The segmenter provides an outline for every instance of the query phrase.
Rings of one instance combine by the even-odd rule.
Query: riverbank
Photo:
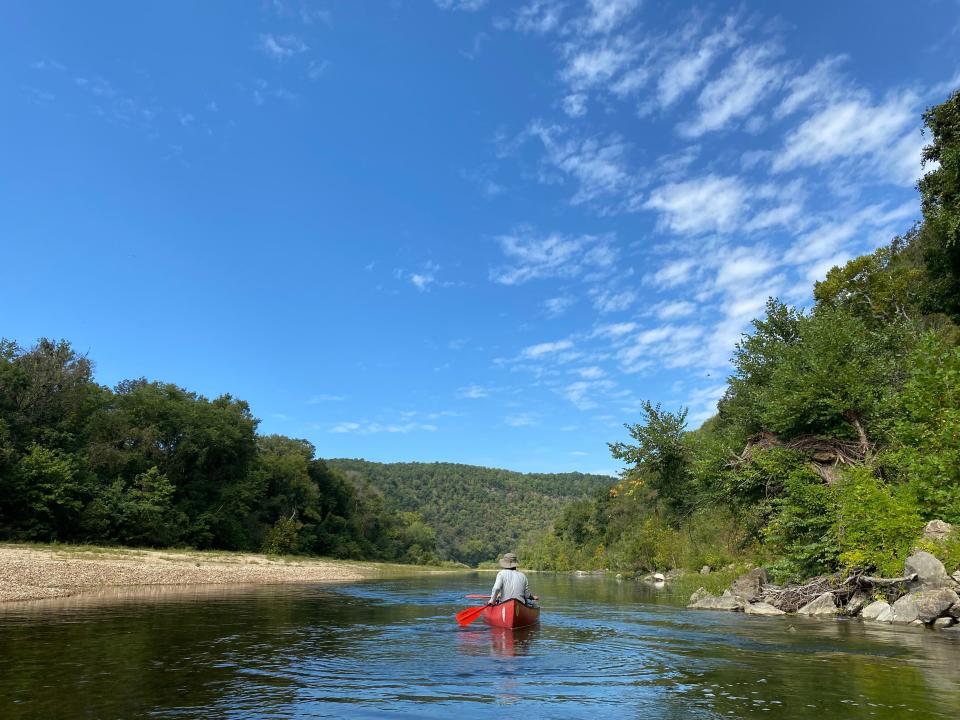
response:
[[[0,602],[62,598],[100,589],[163,586],[350,582],[411,572],[450,572],[450,570],[367,562],[306,558],[276,558],[258,554],[169,550],[150,550],[59,545],[46,546],[5,544],[0,546]]]

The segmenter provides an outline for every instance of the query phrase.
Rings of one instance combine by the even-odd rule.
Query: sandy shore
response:
[[[380,569],[374,564],[309,559],[290,561],[249,554],[110,549],[103,548],[35,547],[0,544],[0,602],[61,598],[103,588],[163,586],[337,582],[349,582],[380,575]]]

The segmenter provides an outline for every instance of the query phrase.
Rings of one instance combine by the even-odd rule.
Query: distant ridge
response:
[[[516,547],[517,541],[531,531],[546,527],[558,517],[566,503],[611,487],[616,480],[610,476],[579,473],[522,473],[500,469],[453,463],[380,463],[357,459],[327,459],[328,465],[348,473],[362,476],[383,493],[387,503],[396,510],[419,513],[425,522],[437,531],[437,550],[444,557],[473,565]]]

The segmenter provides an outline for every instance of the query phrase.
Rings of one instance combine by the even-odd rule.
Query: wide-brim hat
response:
[[[516,569],[517,565],[517,556],[513,553],[506,553],[499,561],[500,567],[507,569]]]

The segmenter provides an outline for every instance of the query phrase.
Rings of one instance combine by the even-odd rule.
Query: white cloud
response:
[[[589,32],[598,33],[608,33],[618,28],[640,5],[640,0],[588,0],[588,6],[589,14],[586,19],[585,27]]]
[[[506,285],[515,285],[538,279],[554,277],[577,278],[587,273],[607,271],[614,265],[616,254],[610,243],[610,239],[593,236],[568,237],[555,233],[542,237],[533,236],[528,228],[521,228],[513,234],[500,236],[497,240],[511,264],[491,270],[490,277],[494,282]]]
[[[733,28],[732,18],[728,18],[723,30],[708,36],[702,40],[699,47],[693,51],[676,56],[666,63],[661,72],[657,87],[657,96],[661,107],[668,107],[690,90],[702,84],[712,63],[723,50],[738,43],[738,37]]]
[[[574,298],[566,296],[557,296],[546,300],[541,304],[548,317],[555,318],[564,314],[564,312],[577,302]]]
[[[631,332],[637,328],[636,323],[630,322],[617,323],[601,325],[594,330],[592,337],[599,337],[618,338]]]
[[[586,114],[587,110],[586,104],[587,98],[586,94],[582,93],[572,93],[564,98],[562,102],[563,110],[569,117],[574,118],[581,117]]]
[[[548,355],[552,355],[565,350],[571,349],[574,343],[568,339],[552,342],[546,342],[527,347],[522,350],[521,357],[528,359],[537,359]]]
[[[689,316],[693,314],[696,310],[696,305],[691,302],[683,300],[677,300],[675,301],[665,301],[657,304],[650,308],[651,313],[661,320],[671,320]]]
[[[590,293],[593,299],[594,306],[600,313],[606,313],[624,311],[634,304],[637,298],[636,292],[629,290],[624,290],[619,292],[607,290],[594,289]]]
[[[768,46],[753,46],[739,51],[731,63],[717,78],[706,85],[698,97],[700,116],[695,120],[681,124],[679,130],[686,135],[696,137],[708,132],[723,129],[733,120],[746,116],[769,94],[783,82],[784,70],[769,63],[776,53]]]
[[[670,288],[687,282],[693,277],[697,270],[698,265],[695,260],[688,258],[681,259],[672,261],[652,274],[645,278],[659,288]]]
[[[338,402],[345,399],[343,395],[327,394],[318,394],[312,396],[306,400],[306,404],[319,404],[329,402]]]
[[[923,145],[918,132],[919,118],[916,96],[910,92],[891,96],[882,103],[874,105],[865,96],[851,97],[830,104],[814,114],[787,135],[782,151],[773,155],[771,169],[775,174],[797,168],[839,163],[852,159],[866,160],[870,167],[895,182],[910,184],[917,178],[907,179],[904,156],[911,155]],[[914,166],[919,168],[919,159]]]
[[[478,385],[474,384],[459,388],[455,396],[461,399],[480,399],[488,397],[490,393],[489,389]]]
[[[279,61],[285,60],[293,56],[307,51],[309,48],[303,40],[294,34],[276,35],[267,33],[260,35],[259,48],[262,52],[272,59]]]
[[[698,234],[706,232],[728,232],[736,226],[744,209],[746,201],[746,189],[738,178],[710,175],[686,181],[667,184],[655,189],[644,204],[645,208],[656,210],[660,213],[658,225],[663,229],[679,234]]]
[[[578,183],[578,190],[570,201],[575,205],[593,201],[604,196],[619,197],[630,193],[637,183],[627,167],[627,153],[629,146],[618,136],[563,139],[563,128],[535,121],[528,127],[527,134],[539,139],[543,144],[546,162],[550,165],[575,179]]]
[[[319,80],[331,64],[328,60],[317,61],[315,60],[311,60],[307,69],[308,80],[315,81]]]
[[[504,419],[504,423],[512,427],[525,427],[537,425],[537,417],[531,413],[524,413],[508,416]]]
[[[487,0],[433,0],[438,8],[445,10],[449,10],[470,12],[474,12],[481,9],[487,4]]]
[[[586,90],[608,82],[635,57],[635,48],[625,37],[614,37],[597,45],[586,48],[582,46],[574,46],[570,48],[567,63],[561,74],[562,79],[568,83],[575,90]]]
[[[406,434],[417,431],[433,432],[438,429],[436,425],[413,422],[386,424],[374,422],[362,422],[344,421],[330,427],[328,432],[339,434],[359,434],[364,435],[384,433],[395,434]]]
[[[805,107],[822,100],[834,99],[841,91],[841,81],[837,73],[837,68],[847,61],[847,57],[842,55],[829,57],[820,61],[806,73],[792,78],[786,84],[787,95],[780,103],[774,112],[774,118],[781,119]]]
[[[587,367],[578,368],[571,371],[586,380],[596,380],[605,377],[606,373],[603,369],[597,366],[589,366]]]
[[[564,7],[563,3],[553,0],[534,0],[516,10],[512,26],[515,30],[525,33],[545,34],[554,30],[559,26]]]

